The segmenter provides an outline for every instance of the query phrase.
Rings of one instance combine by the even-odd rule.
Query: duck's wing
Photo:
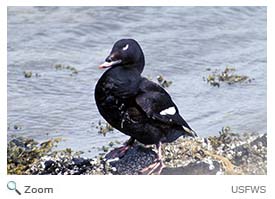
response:
[[[143,78],[141,82],[139,87],[139,91],[136,97],[136,102],[139,107],[144,111],[149,118],[160,121],[167,124],[172,124],[179,125],[183,127],[185,131],[191,134],[195,134],[195,132],[191,129],[187,123],[180,115],[177,107],[169,95],[162,87],[155,83],[145,78]]]

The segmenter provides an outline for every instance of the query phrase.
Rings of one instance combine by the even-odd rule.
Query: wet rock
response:
[[[86,166],[90,166],[91,165],[89,160],[84,158],[79,157],[75,157],[73,158],[72,159],[73,163],[77,166],[79,167]]]
[[[47,162],[46,160],[44,164],[45,166],[45,170],[46,170],[51,167],[55,164],[55,161],[51,160],[47,160]]]
[[[267,155],[267,135],[265,134],[255,138],[254,140],[249,143],[245,143],[241,145],[240,145],[233,149],[234,153],[232,157],[232,163],[241,168],[245,173],[258,174],[265,174],[266,172],[266,168],[267,158],[266,153]]]
[[[134,174],[139,174],[141,169],[145,168],[150,165],[156,160],[157,156],[156,152],[153,151],[152,148],[147,148],[141,145],[135,145],[131,148],[130,148],[122,158],[118,160],[109,162],[111,163],[109,164],[117,170],[113,173],[122,175],[129,174],[133,175]]]
[[[252,141],[250,145],[253,146],[255,145],[259,147],[267,147],[267,134],[265,134],[263,135],[258,137],[254,140]]]
[[[33,73],[32,71],[24,71],[23,73],[25,78],[30,78],[34,76],[36,77],[40,77],[41,75],[37,73]]]
[[[24,71],[24,77],[27,78],[31,78],[32,76],[32,71]]]
[[[213,164],[211,164],[204,162],[199,162],[189,163],[188,165],[174,168],[172,167],[167,167],[162,170],[161,175],[215,175],[221,170],[221,166],[219,162],[215,161],[213,161]]]
[[[7,165],[8,173],[13,174],[30,174],[37,173],[31,169],[35,164],[39,162],[40,163],[43,158],[47,156],[48,156],[48,154],[52,149],[60,140],[61,139],[55,139],[38,144],[37,142],[32,139],[25,138],[21,137],[17,138],[15,138],[11,140],[8,144],[7,155],[7,160],[8,164]]]
[[[266,134],[259,135],[257,134],[236,134],[232,132],[229,127],[224,127],[218,136],[212,136],[205,138],[178,138],[175,142],[162,145],[162,154],[165,167],[161,174],[164,175],[196,175],[241,174],[252,174],[263,175],[267,173],[267,160],[266,156],[267,152],[267,138]],[[128,150],[124,156],[119,159],[110,160],[106,161],[104,158],[107,152],[103,152],[93,159],[81,157],[81,153],[72,151],[71,149],[67,149],[58,151],[52,150],[58,141],[54,140],[46,141],[40,144],[31,139],[18,138],[11,140],[8,144],[8,174],[36,174],[43,175],[47,174],[56,175],[135,175],[140,174],[140,171],[155,162],[157,157],[154,147],[146,147],[140,143],[136,143]],[[112,144],[107,147],[110,151],[114,145]]]
[[[229,127],[224,127],[218,136],[206,138],[180,138],[173,143],[163,144],[162,148],[163,160],[166,167],[161,174],[171,175],[178,174],[191,175],[195,174],[200,175],[229,174],[266,174],[266,134],[260,135],[254,134],[242,135],[233,133]],[[117,170],[117,174],[138,174],[138,171],[153,163],[156,159],[156,155],[152,148],[143,149],[142,145],[136,146],[124,157],[120,160],[118,160],[119,164],[112,164]],[[147,150],[144,154],[140,151]]]

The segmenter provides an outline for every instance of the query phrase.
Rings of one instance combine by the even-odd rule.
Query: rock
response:
[[[113,167],[117,170],[113,173],[122,175],[131,174],[131,175],[135,174],[139,174],[139,171],[153,163],[156,159],[157,158],[157,154],[151,149],[153,148],[147,148],[141,145],[133,145],[135,146],[131,147],[121,159],[115,161],[111,161],[110,164]]]
[[[256,138],[256,139],[252,141],[250,145],[252,146],[255,145],[259,146],[260,144],[261,143],[263,147],[267,147],[267,134],[265,134],[263,135]]]
[[[44,162],[44,163],[45,168],[43,169],[48,170],[56,164],[55,161],[51,160],[48,160]]]
[[[84,166],[90,166],[91,165],[89,160],[84,158],[79,157],[75,157],[73,158],[72,159],[73,163],[77,166],[79,167]]]
[[[174,168],[171,167],[165,168],[162,170],[161,175],[215,175],[220,171],[221,167],[220,163],[216,161],[213,161],[213,165],[209,164],[210,163],[201,162],[189,163],[188,165]],[[214,168],[211,167],[215,166],[214,167]]]
[[[24,77],[27,78],[31,78],[32,76],[32,71],[24,71]]]
[[[161,174],[164,175],[206,175],[229,174],[258,174],[265,175],[267,172],[267,160],[266,156],[267,152],[267,138],[266,134],[261,135],[251,134],[243,135],[231,133],[230,128],[223,128],[219,136],[215,136],[206,138],[178,138],[175,142],[162,145],[162,154],[165,167]],[[136,143],[128,150],[124,156],[119,159],[105,161],[106,151],[92,159],[81,157],[79,152],[74,152],[70,149],[55,151],[52,149],[59,140],[50,140],[40,144],[31,139],[20,138],[11,140],[8,144],[8,174],[41,175],[49,174],[54,175],[136,175],[141,173],[139,171],[156,161],[157,155],[153,147],[146,147],[140,143]]]

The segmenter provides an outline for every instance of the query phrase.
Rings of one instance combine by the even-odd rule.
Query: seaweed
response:
[[[78,70],[74,67],[69,65],[55,64],[54,67],[56,70],[66,70],[71,72],[70,75],[71,76],[78,74]]]
[[[102,136],[107,136],[105,135],[109,132],[113,132],[114,130],[114,129],[110,124],[106,122],[102,122],[100,119],[98,122],[98,125],[96,127],[98,130],[99,128],[98,133],[104,135]]]
[[[162,86],[164,88],[165,88],[169,87],[172,83],[172,81],[166,80],[162,75],[158,75],[157,78],[158,84]]]
[[[250,83],[255,79],[249,77],[245,75],[241,75],[235,74],[236,68],[234,67],[226,66],[226,67],[223,71],[219,72],[217,69],[207,76],[207,78],[203,77],[204,81],[206,80],[209,85],[216,87],[220,87],[221,85],[221,83],[226,83],[229,85],[246,82],[246,83]],[[210,71],[211,71],[210,67],[205,70]]]
[[[203,138],[198,137],[194,138],[178,138],[175,142],[163,144],[162,149],[163,160],[166,167],[161,174],[207,175],[209,174],[213,175],[224,174],[229,175],[233,174],[243,175],[250,174],[265,175],[267,172],[267,138],[266,134],[245,133],[241,134],[234,133],[229,127],[225,127],[215,136],[211,136]],[[8,174],[25,174],[80,175],[80,174],[87,175],[93,174],[102,175],[109,175],[138,174],[141,169],[153,163],[157,158],[155,150],[151,147],[147,147],[137,141],[122,158],[111,160],[106,160],[105,156],[117,143],[116,141],[108,143],[108,146],[101,146],[101,151],[95,158],[87,158],[82,156],[83,152],[77,151],[75,152],[69,148],[62,150],[52,150],[61,139],[53,139],[40,143],[40,144],[32,139],[24,138],[19,137],[11,140],[8,144]]]
[[[60,138],[57,138],[43,142],[40,144],[32,139],[20,137],[12,139],[8,144],[7,151],[7,169],[8,174],[29,174],[33,173],[30,170],[32,165],[36,162],[40,161],[41,158],[46,156],[49,155],[52,150],[52,149],[60,140]]]
[[[23,73],[25,78],[30,78],[34,76],[36,77],[40,77],[41,75],[37,73],[33,73],[32,71],[24,71]]]

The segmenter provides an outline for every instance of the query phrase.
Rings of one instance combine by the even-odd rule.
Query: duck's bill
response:
[[[121,63],[121,60],[115,60],[117,61],[105,62],[103,64],[99,65],[99,69],[109,68],[110,67],[117,64]]]

